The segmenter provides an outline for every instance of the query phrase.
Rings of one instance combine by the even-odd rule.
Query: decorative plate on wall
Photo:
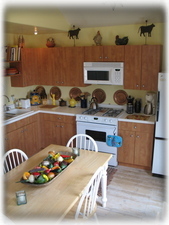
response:
[[[81,100],[80,99],[80,94],[83,92],[78,88],[72,88],[69,92],[69,97],[72,98],[73,98],[77,101]]]
[[[93,97],[95,96],[97,100],[98,103],[101,103],[105,101],[106,97],[106,92],[105,94],[104,90],[97,88],[99,89],[95,89],[92,94],[92,98]]]
[[[128,96],[126,92],[122,90],[119,90],[115,92],[113,96],[113,98],[116,104],[117,103],[119,105],[123,105],[127,103],[127,98]]]
[[[55,100],[56,100],[60,99],[61,95],[61,90],[57,87],[55,86],[51,88],[50,91],[50,95],[52,98],[52,94],[55,94]]]
[[[41,99],[47,99],[47,96],[45,88],[42,86],[37,86],[35,89],[36,92],[40,95]]]

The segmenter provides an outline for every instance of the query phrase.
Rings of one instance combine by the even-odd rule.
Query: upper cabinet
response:
[[[84,51],[84,47],[59,47],[55,48],[22,48],[22,76],[15,77],[11,77],[11,85],[14,87],[22,87],[32,85],[46,85],[69,86],[86,86],[83,81],[83,73]]]
[[[83,47],[85,48],[85,52],[84,61],[87,62],[97,62],[101,61],[110,62],[123,62],[124,60],[124,46],[119,46],[113,45],[115,46],[97,46]]]
[[[83,71],[84,53],[84,47],[64,47],[63,50],[63,70],[65,78],[64,86],[87,86],[84,85],[83,76]]]
[[[126,44],[125,49],[125,56],[124,83],[124,88],[127,89],[147,90],[156,91],[157,89],[158,73],[160,72],[161,58],[161,46],[159,45],[135,45],[131,46]]]
[[[21,51],[21,59],[22,71],[22,75],[20,76],[15,77],[11,77],[11,86],[16,87],[21,87],[33,85],[37,83],[37,78],[39,74],[38,73],[38,66],[39,66],[38,62],[39,58],[38,51],[35,50],[37,49],[31,48],[22,48]]]
[[[157,91],[158,72],[160,72],[161,58],[161,45],[128,45],[118,46],[114,45],[114,46],[69,47],[43,48],[22,48],[21,53],[21,62],[17,63],[19,72],[22,70],[21,76],[11,77],[11,85],[14,87],[21,87],[33,85],[46,85],[69,86],[78,86],[80,87],[85,86],[83,79],[83,62],[103,62],[101,61],[110,62],[124,62],[124,89],[148,90]]]

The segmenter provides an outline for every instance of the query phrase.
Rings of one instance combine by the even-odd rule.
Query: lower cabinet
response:
[[[40,150],[39,141],[39,128],[38,115],[34,115],[29,117],[13,123],[6,126],[5,129],[4,147],[5,151],[7,151],[14,148],[20,149],[23,151],[30,157],[36,153]]]
[[[138,168],[142,168],[150,170],[151,169],[152,157],[153,142],[154,134],[154,125],[152,124],[135,123],[131,122],[119,122],[119,128],[118,135],[122,137],[123,139],[123,143],[122,147],[118,148],[118,159],[119,165],[123,165],[130,166]]]
[[[40,113],[41,129],[41,147],[42,149],[51,144],[66,145],[68,141],[72,136],[76,134],[76,127],[75,116],[57,115],[52,114]]]

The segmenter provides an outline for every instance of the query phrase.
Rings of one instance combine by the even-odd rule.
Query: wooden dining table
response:
[[[107,172],[108,162],[112,156],[110,154],[98,152],[83,150],[80,149],[80,154],[57,178],[47,185],[35,186],[22,183],[19,182],[24,172],[31,170],[41,162],[47,157],[49,151],[62,152],[72,152],[71,148],[63,146],[51,144],[47,147],[31,157],[26,161],[21,164],[4,175],[4,194],[4,209],[3,214],[8,218],[13,221],[18,221],[22,223],[29,220],[37,220],[35,219],[46,221],[50,219],[55,221],[61,221],[74,205],[78,200],[82,194],[84,189],[93,175],[100,166],[104,166],[104,172],[101,180],[102,192],[102,206],[106,208],[107,196],[106,198],[107,180]],[[17,205],[16,201],[16,197],[15,193],[23,189],[26,193],[27,199],[27,204],[21,205]]]

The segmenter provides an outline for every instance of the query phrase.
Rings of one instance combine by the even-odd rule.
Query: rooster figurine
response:
[[[97,46],[101,45],[102,37],[100,34],[100,32],[99,30],[93,39],[95,43]]]
[[[118,45],[126,45],[127,44],[129,39],[128,38],[128,37],[119,38],[118,34],[116,37],[115,44]]]

